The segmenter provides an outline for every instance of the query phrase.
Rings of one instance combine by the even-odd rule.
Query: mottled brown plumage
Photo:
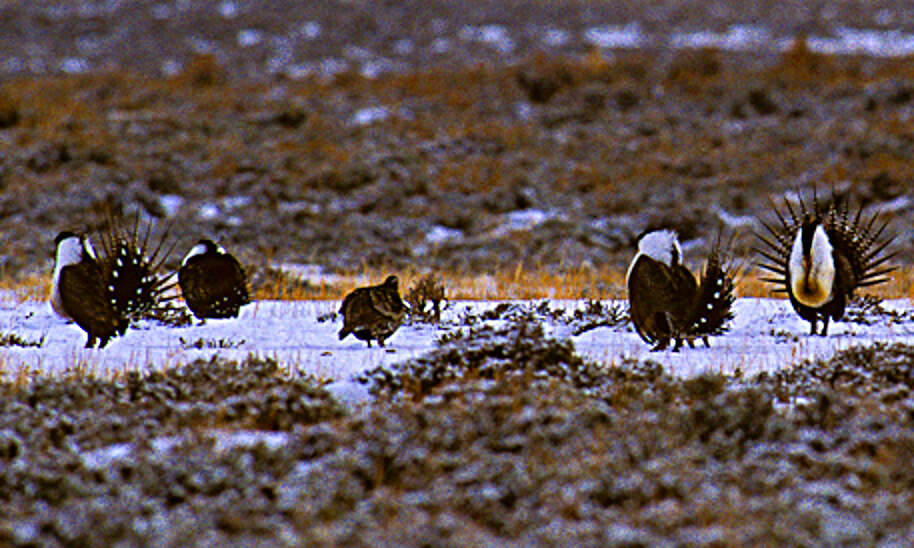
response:
[[[186,303],[195,316],[202,320],[209,318],[232,318],[237,317],[241,306],[250,302],[244,270],[238,260],[210,240],[204,238],[188,254],[178,272],[179,285]]]
[[[116,310],[112,303],[111,294],[106,283],[105,276],[84,236],[79,236],[69,232],[61,232],[56,239],[58,250],[52,292],[52,302],[55,308],[63,317],[70,318],[88,334],[86,348],[94,347],[97,340],[100,348],[104,347],[112,337],[126,332],[128,320]]]
[[[366,287],[356,289],[346,296],[339,311],[343,315],[344,324],[338,335],[341,340],[350,334],[361,340],[367,341],[369,348],[373,339],[378,341],[379,345],[383,347],[386,339],[392,335],[400,325],[406,316],[407,309],[398,292],[398,280],[396,276],[389,276],[381,285]]]
[[[681,263],[681,249],[673,231],[656,231],[644,235],[639,242],[639,250],[632,262],[627,277],[631,320],[639,336],[646,342],[654,345],[653,350],[664,350],[672,339],[676,341],[673,350],[678,350],[684,340],[692,347],[696,338],[700,338],[709,346],[708,336],[726,332],[726,324],[732,317],[731,306],[733,302],[733,280],[721,257],[720,239],[718,239],[707,262],[699,284],[691,272]]]

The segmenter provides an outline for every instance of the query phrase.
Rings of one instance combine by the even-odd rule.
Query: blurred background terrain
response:
[[[49,272],[55,233],[66,228],[102,229],[107,211],[135,214],[163,226],[171,222],[181,239],[174,260],[199,237],[212,236],[238,252],[247,264],[318,265],[333,273],[369,268],[480,274],[517,268],[557,272],[594,266],[624,271],[638,232],[662,226],[678,229],[693,263],[720,227],[736,234],[739,253],[747,253],[757,216],[769,215],[769,199],[818,187],[821,195],[839,194],[892,218],[901,262],[911,263],[910,196],[914,170],[914,13],[904,2],[675,2],[444,2],[108,1],[100,2],[3,2],[0,11],[0,266],[10,276]]]

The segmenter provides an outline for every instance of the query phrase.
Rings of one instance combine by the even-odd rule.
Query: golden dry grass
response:
[[[625,272],[607,268],[583,268],[562,272],[544,268],[529,270],[519,268],[500,270],[492,274],[472,275],[453,273],[435,273],[441,278],[450,300],[573,299],[589,298],[600,299],[622,299],[626,297]],[[396,270],[367,268],[359,272],[343,276],[331,283],[324,283],[304,289],[284,289],[275,284],[266,284],[255,296],[259,299],[301,300],[340,299],[355,287],[380,283],[386,276]],[[889,299],[905,298],[914,299],[914,267],[905,266],[892,273],[888,283],[860,291]],[[772,293],[774,286],[761,280],[766,273],[753,269],[738,277],[736,295],[745,297],[786,298],[781,294]],[[416,272],[399,273],[401,293],[405,294],[424,274]]]
[[[593,268],[583,267],[561,272],[545,268],[529,270],[518,267],[514,269],[504,269],[491,274],[436,273],[446,288],[448,300],[467,300],[600,299],[622,299],[626,297],[625,272],[608,268]],[[388,274],[397,273],[402,295],[426,274],[414,271],[400,272],[390,268],[364,268],[360,271],[337,276],[322,282],[310,284],[289,284],[289,279],[277,278],[265,283],[253,293],[256,300],[339,300],[356,287],[380,283]],[[50,275],[33,274],[20,277],[0,277],[0,290],[12,291],[20,301],[46,299],[50,285]],[[889,282],[876,287],[866,288],[859,292],[889,299],[907,298],[914,300],[914,266],[904,266],[889,275]],[[737,277],[736,294],[741,297],[785,298],[782,294],[773,293],[774,286],[761,280],[767,275],[763,272],[753,269]]]

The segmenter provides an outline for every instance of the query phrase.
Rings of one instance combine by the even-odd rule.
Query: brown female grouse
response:
[[[358,339],[366,341],[370,348],[372,339],[377,340],[380,346],[384,346],[385,340],[393,334],[403,321],[407,312],[407,306],[402,300],[398,291],[398,277],[389,275],[381,285],[366,287],[356,289],[346,296],[339,311],[343,315],[344,323],[338,335],[341,340],[351,333]]]

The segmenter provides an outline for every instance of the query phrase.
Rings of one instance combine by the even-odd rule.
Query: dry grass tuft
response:
[[[519,264],[513,269],[502,269],[490,274],[472,274],[453,272],[439,272],[435,274],[447,293],[447,300],[460,300],[609,299],[626,299],[625,272],[611,267],[596,268],[583,266],[575,268],[561,269],[542,267],[527,269]],[[365,267],[361,271],[329,277],[325,280],[304,280],[275,269],[256,287],[252,288],[255,300],[339,300],[355,287],[379,283],[389,274],[396,273],[399,277],[403,291],[421,282],[429,274],[412,270],[400,273],[395,267]],[[50,285],[50,276],[34,274],[16,278],[0,278],[0,290],[12,291],[19,301],[46,299]],[[888,283],[867,289],[863,293],[887,299],[907,298],[914,300],[914,266],[904,266],[890,274]],[[761,280],[767,274],[751,267],[736,280],[736,292],[739,297],[786,298],[773,292],[774,286]]]

